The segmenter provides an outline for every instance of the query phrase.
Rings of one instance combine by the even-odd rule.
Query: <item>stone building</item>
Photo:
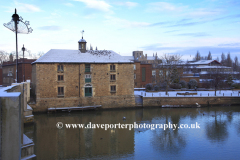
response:
[[[78,41],[78,50],[51,49],[51,50],[34,62],[32,64],[32,90],[35,95],[36,105],[31,107],[36,111],[47,111],[47,108],[54,107],[68,107],[81,106],[102,105],[102,108],[135,107],[134,90],[134,75],[133,62],[127,58],[116,53],[110,50],[86,50],[86,42],[83,38]]]

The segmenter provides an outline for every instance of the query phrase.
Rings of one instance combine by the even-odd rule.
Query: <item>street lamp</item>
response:
[[[25,50],[24,43],[22,48],[23,54],[23,63],[24,71],[23,78],[23,82],[25,82],[25,69],[24,56],[24,52]]]
[[[33,29],[28,27],[29,23],[29,21],[27,21],[23,22],[23,18],[21,17],[19,17],[18,13],[17,15],[17,11],[15,8],[15,14],[12,15],[12,20],[6,24],[6,23],[3,24],[4,26],[14,32],[15,32],[16,36],[16,81],[18,84],[18,71],[17,73],[18,67],[18,48],[17,33],[21,33],[26,34],[32,33]]]

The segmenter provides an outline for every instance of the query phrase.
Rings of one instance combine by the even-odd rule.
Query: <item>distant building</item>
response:
[[[3,83],[3,82],[2,79],[3,81],[2,74],[2,65],[0,65],[0,85],[4,84]]]
[[[33,70],[32,71],[32,83],[33,81],[32,89],[35,94],[36,106],[34,107],[34,111],[47,111],[47,108],[52,107],[85,106],[100,105],[104,108],[133,107],[135,106],[134,91],[134,70],[133,62],[127,58],[116,53],[110,50],[86,50],[86,42],[83,38],[78,41],[78,50],[52,49],[36,61],[32,63]]]
[[[3,61],[2,68],[2,81],[3,86],[9,86],[13,83],[15,83],[16,77],[16,60],[12,61],[14,60],[10,57],[10,61],[4,62]],[[18,59],[18,81],[21,82],[28,80],[31,80],[32,76],[31,77],[32,71],[32,67],[31,63],[35,61],[37,59],[33,59],[22,58]]]
[[[140,88],[145,87],[146,84],[151,83],[152,83],[152,68],[156,67],[158,64],[162,63],[162,60],[158,58],[157,53],[154,55],[153,53],[153,56],[147,56],[147,54],[143,55],[143,51],[133,51],[132,54],[132,56],[124,56],[127,58],[133,61],[134,61],[134,88]]]

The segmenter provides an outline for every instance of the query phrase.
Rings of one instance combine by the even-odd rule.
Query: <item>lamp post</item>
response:
[[[27,34],[32,33],[33,29],[28,27],[29,23],[29,21],[27,21],[23,22],[23,18],[21,17],[19,17],[18,13],[17,15],[17,11],[15,8],[15,14],[12,15],[12,20],[6,24],[6,23],[3,24],[4,26],[14,32],[15,32],[16,36],[16,81],[18,84],[18,44],[17,35],[18,33],[22,33]]]
[[[24,71],[23,78],[23,82],[25,82],[25,68],[24,57],[24,53],[25,49],[24,44],[22,48],[23,54],[23,65]]]

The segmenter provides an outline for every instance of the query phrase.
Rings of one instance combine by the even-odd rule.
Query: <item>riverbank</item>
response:
[[[142,100],[142,106],[145,107],[153,106],[166,107],[200,107],[218,105],[236,105],[240,104],[240,95],[238,90],[233,90],[235,91],[230,90],[226,90],[222,91],[217,91],[215,97],[215,92],[213,91],[170,91],[166,96],[166,92],[151,92],[139,91],[135,91],[135,95],[137,96],[138,95],[140,97],[138,98]],[[139,99],[138,102],[140,101]]]

